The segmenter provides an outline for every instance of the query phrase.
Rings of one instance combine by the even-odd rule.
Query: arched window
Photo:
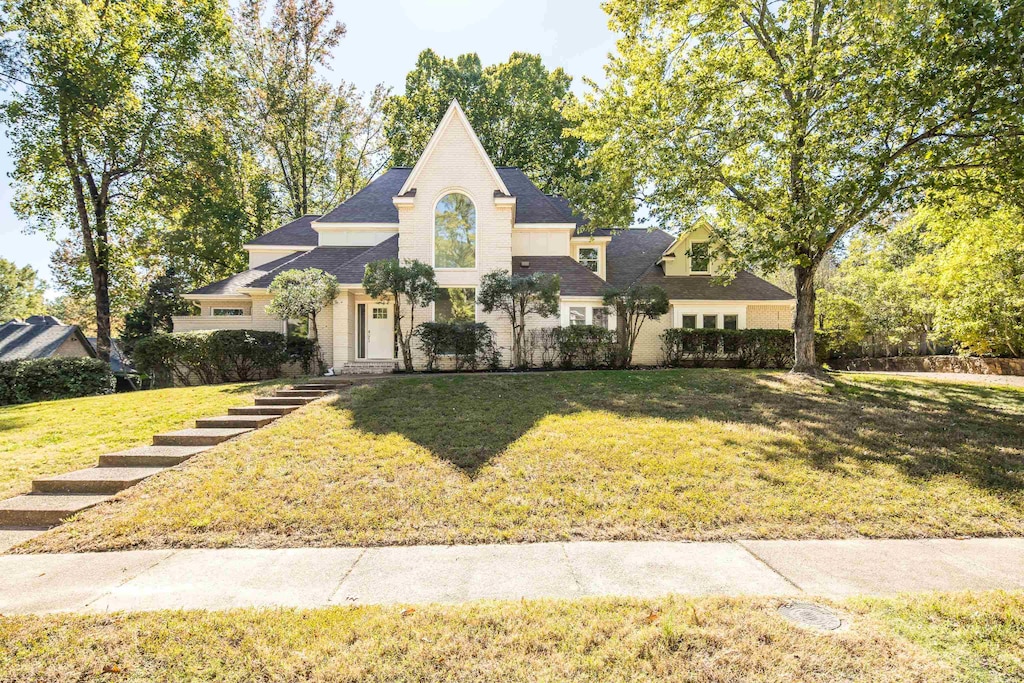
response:
[[[434,265],[438,268],[475,268],[476,244],[476,213],[472,200],[466,195],[459,193],[450,193],[442,198],[437,204],[435,210],[435,240]]]

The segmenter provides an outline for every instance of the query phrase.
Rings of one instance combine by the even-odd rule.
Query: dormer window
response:
[[[690,248],[690,269],[691,273],[708,273],[710,266],[710,254],[708,242],[692,242]]]
[[[434,267],[444,269],[471,269],[476,267],[476,213],[474,204],[468,196],[460,193],[451,193],[444,196],[437,204],[435,210],[435,234]]]
[[[599,250],[596,248],[578,248],[578,262],[588,268],[591,272],[598,273],[599,271]]]

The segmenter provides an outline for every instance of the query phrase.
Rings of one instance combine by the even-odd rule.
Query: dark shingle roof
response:
[[[37,324],[12,320],[0,326],[0,361],[23,360],[49,357],[66,341],[72,336],[76,336],[90,355],[95,356],[95,351],[76,325],[65,325],[48,322]]]
[[[631,229],[621,231],[612,238],[607,247],[607,278],[609,283],[617,287],[625,287],[633,282],[652,266],[675,240],[673,236],[662,230]]]
[[[608,288],[607,284],[598,276],[569,256],[514,256],[513,261],[513,273],[519,275],[525,275],[536,272],[560,275],[561,296],[602,296]]]
[[[292,253],[252,269],[247,270],[219,281],[194,290],[189,294],[210,295],[221,295],[228,296],[242,294],[241,289],[252,285],[255,280],[275,271],[289,262],[296,259],[300,254]]]
[[[249,245],[296,246],[316,246],[318,242],[318,233],[311,227],[311,223],[318,218],[318,215],[310,214],[296,219],[247,243]]]
[[[316,221],[326,223],[399,223],[398,211],[391,200],[397,195],[412,169],[407,167],[394,167],[372,181],[367,186]]]
[[[607,247],[607,273],[609,283],[617,287],[624,287],[634,282],[657,285],[663,288],[670,299],[743,300],[789,300],[793,298],[791,294],[746,271],[740,271],[728,285],[716,284],[711,276],[666,276],[662,267],[657,263],[664,251],[675,242],[675,237],[661,230],[634,229],[623,231],[613,236]]]
[[[116,375],[131,373],[135,371],[133,365],[124,353],[118,340],[111,338],[110,361],[111,371]],[[97,340],[96,336],[87,338],[93,348],[96,348]]]
[[[361,283],[366,264],[372,261],[398,257],[398,234],[372,247],[337,247],[329,246],[319,247],[298,256],[272,271],[252,281],[248,286],[254,288],[267,288],[279,272],[286,270],[315,268],[335,276],[340,284],[356,284]]]
[[[517,223],[559,223],[576,222],[571,213],[564,212],[556,202],[539,190],[519,168],[511,167],[499,167],[497,171],[511,194],[516,198],[516,215],[515,219]]]

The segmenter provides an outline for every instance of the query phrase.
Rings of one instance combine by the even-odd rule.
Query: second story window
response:
[[[599,270],[599,253],[597,248],[579,248],[578,253],[578,261],[592,272],[597,273]]]
[[[452,193],[443,197],[435,207],[435,236],[434,267],[439,268],[476,268],[476,213],[472,200],[466,195],[459,193]]]
[[[690,256],[691,272],[696,273],[705,273],[709,272],[710,262],[710,257],[709,246],[707,242],[692,242],[690,249]]]

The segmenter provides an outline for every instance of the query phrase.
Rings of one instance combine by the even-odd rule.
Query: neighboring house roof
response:
[[[76,336],[89,355],[95,356],[95,350],[76,325],[64,325],[51,316],[32,316],[26,321],[12,320],[0,326],[0,361],[23,360],[49,357],[70,338]]]
[[[286,264],[296,259],[300,254],[292,253],[259,266],[189,292],[189,294],[204,295],[217,295],[230,296],[242,294],[242,289],[250,286],[256,280],[279,269]]]
[[[247,243],[247,245],[280,246],[318,246],[318,233],[312,228],[311,223],[320,217],[316,214],[307,214],[263,235]]]
[[[525,275],[536,272],[560,275],[560,296],[602,296],[609,287],[601,278],[569,256],[514,256],[513,261],[513,273],[519,275]]]
[[[361,284],[366,264],[373,261],[398,257],[398,236],[397,234],[372,247],[344,247],[322,246],[293,257],[284,268],[279,268],[250,282],[246,287],[255,288],[268,288],[279,270],[316,268],[336,277],[341,284]]]
[[[324,223],[399,223],[398,209],[393,204],[392,198],[397,195],[412,169],[408,167],[394,167],[372,181],[368,185],[334,209],[316,221]]]
[[[133,373],[135,370],[131,362],[127,358],[117,339],[111,339],[111,345],[110,364],[112,372],[116,375],[119,374]],[[95,350],[97,342],[97,337],[87,337],[90,344]]]

